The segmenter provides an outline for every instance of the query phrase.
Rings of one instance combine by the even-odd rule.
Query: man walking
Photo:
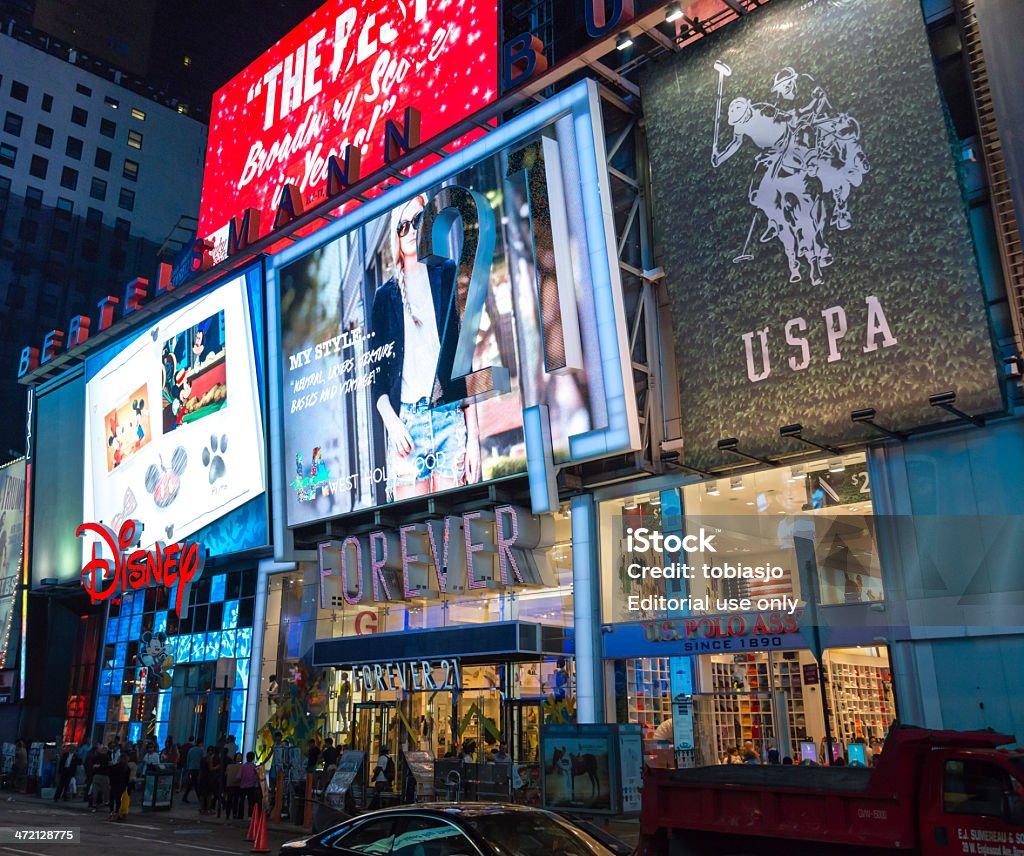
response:
[[[197,738],[193,738],[192,745],[187,754],[185,762],[185,781],[183,788],[182,803],[188,803],[188,796],[190,792],[195,792],[198,799],[202,799],[199,782],[201,765],[205,753]]]
[[[57,772],[57,783],[54,798],[54,802],[61,800],[68,801],[68,793],[71,783],[75,778],[80,761],[79,755],[71,744],[66,744],[63,752],[59,758]]]
[[[96,811],[98,806],[105,806],[109,804],[111,792],[111,782],[110,778],[111,766],[109,752],[106,746],[100,746],[93,766],[91,802],[92,810]]]
[[[379,756],[372,777],[374,788],[374,794],[369,809],[373,810],[381,807],[382,794],[385,790],[390,791],[395,778],[395,765],[389,754],[387,744],[381,744]]]

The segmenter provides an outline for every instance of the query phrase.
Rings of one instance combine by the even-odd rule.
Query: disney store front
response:
[[[868,763],[896,717],[882,572],[877,549],[868,471],[864,454],[852,454],[726,478],[610,499],[600,505],[605,700],[608,720],[641,724],[648,765],[686,766],[722,763],[751,747],[761,763],[785,759],[823,761],[828,739],[849,763]],[[699,550],[669,554],[651,539],[634,537],[641,530],[694,536]],[[643,568],[667,568],[688,564],[690,577],[640,573]]]

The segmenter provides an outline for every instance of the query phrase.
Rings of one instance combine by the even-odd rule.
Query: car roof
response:
[[[426,802],[392,807],[375,812],[363,814],[359,818],[375,815],[409,813],[421,813],[425,812],[442,815],[448,817],[472,817],[514,813],[525,814],[541,814],[552,816],[551,812],[534,807],[511,804],[481,802],[477,803],[462,803]]]

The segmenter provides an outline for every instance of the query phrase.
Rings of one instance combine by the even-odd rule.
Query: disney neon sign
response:
[[[168,545],[158,542],[149,550],[135,549],[128,552],[131,547],[138,544],[144,527],[137,520],[124,520],[116,534],[111,528],[101,523],[82,523],[76,531],[76,538],[92,533],[99,539],[92,546],[92,557],[81,570],[82,585],[89,594],[92,603],[103,602],[118,593],[146,588],[157,583],[169,589],[177,585],[174,608],[179,617],[187,617],[190,585],[201,576],[206,558],[206,550],[194,542],[183,541],[177,544]],[[104,549],[111,557],[104,556]]]

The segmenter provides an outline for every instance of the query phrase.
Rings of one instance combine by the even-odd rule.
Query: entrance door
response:
[[[542,720],[542,702],[538,700],[512,700],[507,703],[509,730],[508,735],[510,739],[509,752],[515,764],[539,764],[540,756],[539,731]]]
[[[394,758],[397,750],[395,730],[393,725],[395,702],[360,702],[353,705],[353,726],[350,733],[349,748],[366,752],[368,765],[372,767],[377,757],[380,745],[386,743]]]

